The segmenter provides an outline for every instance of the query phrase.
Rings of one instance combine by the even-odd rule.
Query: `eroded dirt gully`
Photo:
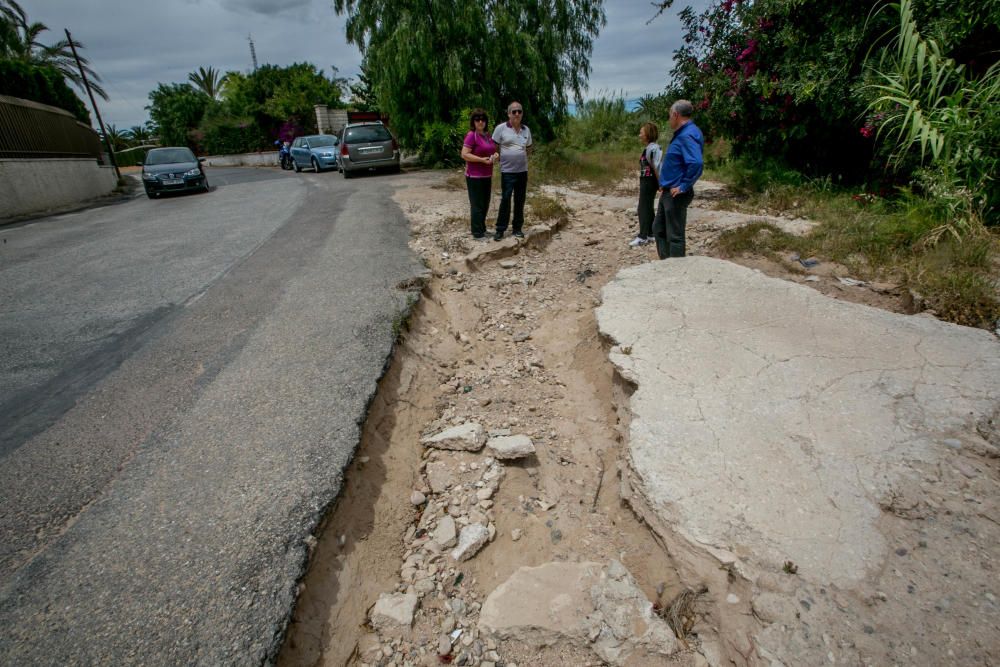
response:
[[[546,195],[560,201],[570,214],[550,232],[530,234],[527,242],[475,243],[468,235],[466,194],[447,173],[412,173],[395,197],[412,224],[412,244],[432,271],[371,410],[341,498],[322,529],[278,665],[570,665],[603,664],[584,642],[558,642],[546,648],[532,648],[514,638],[501,642],[476,628],[484,598],[520,567],[558,562],[622,562],[650,601],[666,605],[685,589],[669,552],[621,499],[618,466],[630,389],[615,375],[593,318],[600,288],[623,267],[656,259],[653,247],[628,248],[637,228],[632,181],[600,196],[571,188],[547,188]],[[489,452],[447,451],[423,447],[420,437],[474,421],[493,435],[529,435],[537,452],[526,458],[494,464]],[[489,526],[490,540],[472,559],[457,562],[430,538],[444,516],[451,516],[459,529],[472,522]],[[688,606],[690,633],[673,656],[635,657],[625,664],[704,665],[697,636],[714,632],[713,612]],[[367,619],[380,594],[408,592],[421,596],[411,627],[372,627]],[[714,236],[733,220],[689,229],[689,253],[709,254]],[[742,663],[753,649],[723,642],[733,650],[711,656]],[[718,186],[706,184],[699,205],[710,206]],[[527,229],[540,222],[529,205]]]

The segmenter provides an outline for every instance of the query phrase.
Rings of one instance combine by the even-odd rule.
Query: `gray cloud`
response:
[[[285,66],[294,62],[312,62],[330,74],[330,67],[337,67],[341,76],[356,77],[362,59],[357,48],[347,43],[344,32],[345,18],[334,13],[331,0],[176,0],[172,2],[103,0],[19,0],[31,20],[47,23],[52,32],[42,35],[42,42],[57,42],[66,26],[87,46],[85,52],[112,99],[100,105],[105,121],[123,128],[146,121],[149,92],[159,83],[186,82],[188,73],[202,66],[223,70],[250,71],[251,61],[247,36],[252,33],[259,62]],[[608,23],[595,43],[588,97],[604,92],[623,92],[628,98],[662,90],[666,84],[673,53],[682,40],[676,10],[672,9],[648,26],[644,24],[654,13],[649,4],[631,0],[606,2]],[[704,7],[709,0],[689,0],[697,7]]]
[[[710,0],[691,0],[678,3],[647,25],[656,12],[649,2],[606,2],[607,25],[596,42],[591,63],[592,70],[587,97],[593,97],[608,94],[621,94],[628,98],[638,97],[644,94],[662,92],[668,83],[674,51],[682,45],[682,35],[678,12],[689,4],[699,13],[709,5]]]
[[[220,0],[221,5],[225,8],[237,12],[243,12],[247,11],[267,16],[271,16],[294,12],[312,4],[312,0]]]

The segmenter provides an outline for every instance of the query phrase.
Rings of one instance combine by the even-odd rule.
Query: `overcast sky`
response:
[[[345,41],[345,18],[335,14],[330,0],[18,0],[31,21],[41,21],[51,29],[40,38],[43,43],[56,42],[68,27],[76,40],[85,44],[85,54],[112,100],[100,104],[104,121],[123,129],[146,121],[148,94],[159,83],[186,82],[188,73],[210,65],[221,71],[252,69],[248,35],[253,36],[258,62],[283,66],[296,62],[312,62],[329,74],[335,65],[341,76],[356,77],[361,59],[358,49]],[[649,0],[610,0],[605,3],[608,23],[595,43],[588,97],[622,92],[628,99],[665,88],[673,51],[682,42],[678,11],[689,4],[701,10],[710,0],[676,0],[676,6],[647,26],[646,22],[655,12]]]

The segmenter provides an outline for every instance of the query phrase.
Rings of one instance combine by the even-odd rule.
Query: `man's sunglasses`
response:
[[[515,114],[522,114],[524,110],[520,109],[513,109],[508,113]]]

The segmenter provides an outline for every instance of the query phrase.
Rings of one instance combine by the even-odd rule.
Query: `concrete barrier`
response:
[[[265,152],[227,155],[211,156],[205,156],[206,166],[225,167],[237,167],[241,166],[256,167],[277,167],[279,163],[277,150]]]
[[[117,185],[114,169],[110,167],[101,167],[93,158],[53,158],[49,159],[0,159],[0,219],[35,213],[70,205],[105,195],[111,192]]]

